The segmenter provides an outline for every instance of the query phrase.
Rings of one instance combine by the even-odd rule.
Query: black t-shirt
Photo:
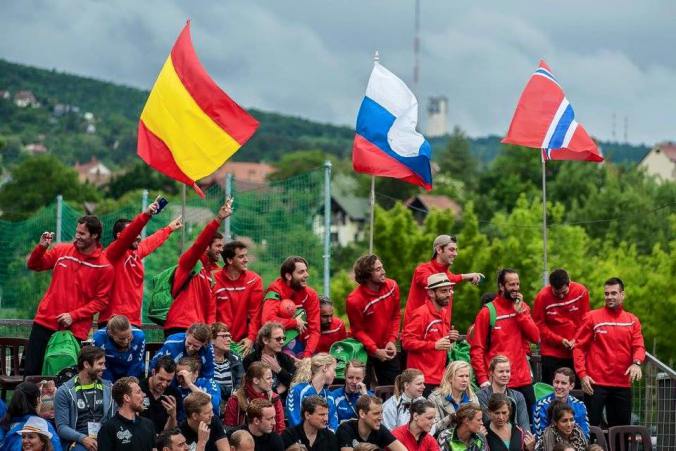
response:
[[[287,428],[282,434],[283,445],[285,449],[296,443],[301,443],[310,451],[339,451],[338,441],[335,434],[331,430],[327,429],[320,430],[318,433],[313,446],[310,446],[309,441],[304,431],[302,423],[301,424],[291,428]]]
[[[97,436],[98,451],[151,451],[155,446],[155,429],[153,423],[149,419],[142,417],[138,417],[133,420],[128,420],[118,413],[103,424]]]
[[[147,379],[141,381],[139,385],[144,394],[144,399],[143,404],[145,409],[141,415],[146,418],[150,419],[153,423],[156,431],[160,432],[164,430],[168,417],[169,417],[166,410],[161,402],[161,398],[155,399],[149,388],[149,383]],[[180,403],[180,397],[174,387],[170,386],[164,391],[163,396],[174,396],[178,407],[178,403]]]
[[[205,447],[205,451],[217,451],[216,442],[221,439],[227,439],[225,432],[221,423],[217,417],[213,415],[210,426],[210,436]],[[188,444],[190,451],[194,451],[196,447],[198,439],[198,433],[189,426],[186,419],[178,426],[186,439],[186,443]]]
[[[103,416],[103,386],[101,382],[97,381],[91,384],[81,385],[76,381],[75,389],[76,391],[76,403],[77,413],[76,430],[81,433],[88,435],[88,422],[99,422]]]
[[[371,431],[367,439],[365,440],[359,436],[358,429],[358,420],[354,419],[343,422],[339,427],[336,432],[339,448],[345,447],[354,448],[358,444],[364,442],[374,444],[381,448],[385,448],[395,441],[396,439],[386,427],[381,424],[380,429]]]
[[[285,449],[284,443],[279,435],[273,432],[274,433],[264,434],[259,437],[251,434],[254,439],[255,445],[255,451],[284,451]]]

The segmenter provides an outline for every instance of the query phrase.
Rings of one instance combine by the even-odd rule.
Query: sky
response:
[[[414,0],[141,0],[1,0],[0,58],[22,63],[149,89],[187,18],[191,18],[193,43],[201,62],[217,83],[241,105],[341,125],[353,126],[371,69],[374,51],[379,50],[381,63],[409,84],[419,98],[423,131],[428,96],[445,95],[449,100],[448,127],[459,126],[471,136],[504,135],[523,87],[542,57],[549,64],[575,110],[577,119],[596,139],[624,141],[626,117],[628,142],[649,144],[676,139],[676,26],[676,1],[670,0],[527,1],[523,0],[421,0],[420,82],[413,87]]]

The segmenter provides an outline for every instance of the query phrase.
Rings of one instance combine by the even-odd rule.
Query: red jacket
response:
[[[573,350],[573,354],[575,370],[580,378],[589,376],[594,380],[596,385],[614,387],[632,387],[629,378],[625,373],[629,366],[636,361],[643,362],[645,358],[645,348],[639,319],[631,313],[627,312],[621,307],[614,311],[604,307],[589,312],[585,317],[576,337],[576,344]]]
[[[131,245],[151,218],[147,213],[140,213],[104,251],[106,256],[113,266],[115,272],[114,281],[109,303],[99,315],[98,322],[106,322],[113,316],[118,314],[125,315],[134,326],[141,327],[142,323],[142,311],[144,270],[143,259],[164,243],[171,233],[171,229],[167,227],[161,228],[152,235],[141,241],[137,249],[130,249]]]
[[[274,407],[276,412],[275,417],[276,425],[273,431],[279,434],[285,430],[285,422],[284,409],[280,398],[276,393],[272,392],[269,394],[255,391],[250,384],[246,384],[245,389],[247,399],[247,403],[254,399],[265,399],[270,400]],[[242,426],[246,424],[246,412],[241,409],[238,398],[235,391],[228,400],[226,404],[224,415],[223,424],[231,427]]]
[[[88,336],[94,314],[101,311],[109,301],[114,275],[113,268],[104,255],[102,245],[98,245],[94,252],[88,255],[83,254],[72,244],[61,243],[56,245],[49,250],[40,245],[36,246],[29,257],[27,264],[28,268],[35,271],[53,270],[50,285],[38,306],[34,321],[42,326],[55,331],[63,328],[57,322],[56,317],[63,313],[69,313],[73,321],[69,328],[77,339],[85,340]]]
[[[392,435],[400,442],[401,442],[408,451],[439,451],[440,448],[433,436],[427,433],[423,433],[418,442],[408,428],[408,423],[395,428],[391,431]]]
[[[481,308],[475,319],[473,333],[469,340],[471,346],[470,353],[471,361],[478,383],[482,384],[488,380],[488,366],[491,359],[496,355],[504,355],[511,361],[511,378],[508,385],[510,388],[525,386],[532,382],[530,365],[527,359],[525,341],[538,343],[540,338],[538,329],[530,314],[530,310],[527,304],[524,304],[525,310],[518,315],[515,310],[513,301],[498,295],[493,302],[496,308],[497,316],[495,326],[492,331],[490,349],[486,349],[486,342],[490,321],[490,314],[486,307]]]
[[[317,347],[317,352],[329,352],[331,345],[336,342],[347,338],[347,334],[345,326],[342,320],[334,316],[330,325],[326,330],[321,330],[321,333],[319,343]]]
[[[377,349],[383,349],[388,342],[396,343],[399,334],[400,318],[400,296],[398,284],[393,279],[386,279],[377,293],[360,284],[347,296],[346,309],[351,329],[352,336],[363,344],[369,355],[374,355]]]
[[[533,309],[533,318],[539,329],[541,338],[540,351],[541,355],[564,359],[572,359],[572,351],[565,348],[561,343],[564,338],[570,340],[574,338],[585,315],[589,310],[589,297],[588,290],[581,284],[570,281],[568,294],[562,299],[555,297],[550,286],[543,287],[536,296]]]
[[[257,273],[248,270],[244,272],[235,280],[231,280],[227,275],[225,268],[215,274],[215,284],[213,290],[216,308],[216,320],[228,325],[234,341],[239,341],[247,337],[254,341],[258,332],[256,317],[263,299],[263,290],[262,279]]]
[[[281,278],[277,278],[274,282],[271,283],[266,292],[266,296],[263,304],[260,325],[264,324],[269,321],[281,323],[286,330],[291,329],[295,329],[297,324],[295,318],[286,318],[280,317],[278,313],[282,299],[290,299],[294,301],[297,307],[301,307],[305,310],[307,317],[307,328],[301,338],[305,344],[305,348],[304,353],[305,357],[310,357],[315,353],[320,337],[320,318],[319,299],[317,293],[312,288],[307,287],[297,291],[288,286]],[[280,299],[272,299],[267,295],[270,293],[277,293]]]
[[[449,271],[450,266],[441,265],[433,258],[431,261],[418,265],[414,271],[405,307],[404,317],[405,322],[417,308],[425,304],[427,297],[427,283],[429,275],[440,273],[446,273],[451,283],[457,284],[463,281],[461,274],[457,275]],[[448,309],[452,312],[453,293],[452,292]]]
[[[173,288],[174,300],[170,308],[163,329],[180,328],[188,328],[193,324],[199,322],[210,324],[214,322],[216,318],[215,300],[211,294],[213,280],[212,271],[218,267],[209,261],[204,252],[209,245],[220,224],[218,220],[212,220],[203,230],[189,249],[180,256],[174,277]],[[190,279],[185,288],[179,290],[188,280],[198,260],[202,260],[202,267],[199,273]]]
[[[434,349],[436,341],[448,335],[450,330],[449,308],[443,308],[438,311],[432,301],[428,299],[425,304],[416,309],[405,322],[402,335],[402,344],[407,352],[407,368],[416,368],[422,371],[425,377],[425,383],[437,385],[441,383],[447,360],[447,351]]]

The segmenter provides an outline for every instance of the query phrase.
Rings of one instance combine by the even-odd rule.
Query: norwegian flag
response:
[[[582,125],[575,120],[575,114],[558,81],[553,75],[548,65],[542,59],[538,68],[531,76],[519,100],[506,137],[500,142],[541,149],[544,160],[574,160],[600,162],[604,160],[596,144],[590,137]]]

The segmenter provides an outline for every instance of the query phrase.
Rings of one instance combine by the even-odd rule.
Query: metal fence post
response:
[[[145,211],[148,205],[148,190],[144,189],[142,193],[142,199],[141,212]],[[145,239],[146,233],[146,227],[144,227],[141,232],[141,237]]]
[[[63,195],[57,195],[56,199],[57,203],[56,208],[56,219],[55,234],[55,238],[56,242],[62,242],[62,224],[63,216],[62,218],[63,202]]]
[[[324,250],[323,261],[324,265],[323,272],[323,294],[328,297],[330,294],[330,270],[331,220],[331,175],[332,165],[331,161],[326,160],[324,166],[324,174],[325,178],[324,185]]]
[[[224,189],[225,191],[225,200],[232,196],[232,185],[233,177],[232,173],[227,173],[225,177]],[[229,216],[224,221],[224,233],[225,241],[228,242],[231,240],[231,220]]]

